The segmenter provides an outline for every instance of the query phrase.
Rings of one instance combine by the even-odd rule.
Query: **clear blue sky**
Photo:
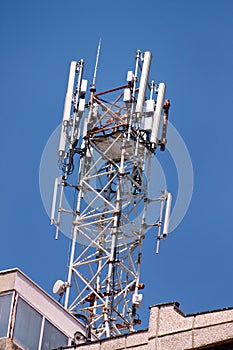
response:
[[[50,225],[40,197],[39,184],[39,166],[42,152],[50,135],[61,121],[69,62],[83,58],[90,76],[93,72],[97,43],[101,35],[103,41],[97,86],[100,90],[125,83],[125,72],[132,67],[134,54],[137,49],[150,50],[153,54],[152,77],[167,83],[167,96],[172,102],[170,119],[183,138],[190,153],[194,171],[194,192],[188,212],[181,224],[162,245],[159,257],[154,254],[154,233],[149,233],[145,241],[142,274],[142,280],[146,285],[141,313],[145,327],[148,314],[148,306],[159,302],[179,301],[184,312],[189,313],[218,308],[233,306],[233,281],[232,277],[233,249],[232,199],[233,195],[232,135],[233,125],[232,111],[233,89],[233,2],[229,0],[172,0],[124,1],[110,2],[105,0],[96,2],[49,0],[34,1],[30,0],[10,0],[0,2],[0,38],[1,42],[0,71],[1,126],[0,133],[1,155],[1,194],[0,211],[1,223],[0,246],[0,269],[18,267],[50,293],[54,280],[65,277],[69,241],[61,235],[59,241],[54,241],[54,230]],[[170,189],[176,193],[176,187]]]

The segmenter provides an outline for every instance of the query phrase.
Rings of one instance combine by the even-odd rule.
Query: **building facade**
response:
[[[130,350],[189,350],[194,349],[229,350],[233,350],[233,308],[205,312],[189,315],[185,315],[180,309],[178,303],[174,302],[160,305],[156,305],[150,308],[150,317],[148,329],[110,339],[101,340],[93,342],[91,346],[87,344],[76,347],[79,350],[85,350],[89,349],[94,350],[121,350],[125,349]]]
[[[0,349],[5,349],[9,350],[13,349],[34,350],[47,350],[63,346],[71,345],[76,332],[86,337],[86,327],[72,315],[68,312],[56,301],[18,269],[13,269],[0,272]],[[97,339],[93,335],[92,340]]]
[[[0,350],[50,350],[54,349],[103,350],[168,350],[172,349],[179,350],[202,349],[233,350],[233,308],[229,308],[185,315],[177,302],[155,305],[150,308],[149,329],[142,330],[108,339],[99,340],[92,333],[90,342],[88,343],[87,328],[18,269],[0,272]]]

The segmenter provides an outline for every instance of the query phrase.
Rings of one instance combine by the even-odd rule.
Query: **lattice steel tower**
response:
[[[107,337],[129,331],[133,331],[135,325],[140,324],[136,310],[141,306],[142,296],[140,290],[144,287],[140,279],[140,269],[142,257],[142,248],[145,232],[151,226],[158,226],[157,252],[160,240],[167,236],[171,203],[171,194],[164,190],[160,198],[150,199],[148,191],[148,181],[156,181],[156,174],[150,179],[150,169],[152,160],[158,147],[163,151],[165,149],[168,112],[170,104],[169,100],[165,100],[165,84],[148,80],[152,56],[150,52],[136,51],[134,71],[128,71],[125,85],[102,92],[96,92],[95,84],[99,53],[99,45],[94,76],[89,93],[87,89],[87,80],[83,79],[84,71],[84,60],[71,62],[67,92],[65,102],[59,149],[59,160],[63,173],[55,182],[51,220],[57,227],[57,237],[63,214],[70,216],[70,223],[72,227],[72,243],[70,251],[67,282],[57,281],[54,287],[54,292],[65,297],[64,306],[72,313],[86,318],[92,330],[100,337]],[[156,222],[148,225],[146,218],[148,205],[153,199],[161,203],[160,215]],[[67,191],[73,191],[75,196],[75,205],[72,210],[64,207],[64,197]]]

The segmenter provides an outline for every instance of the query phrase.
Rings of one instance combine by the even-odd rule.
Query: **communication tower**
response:
[[[73,314],[86,320],[90,329],[100,337],[108,337],[134,330],[135,325],[141,324],[136,311],[141,306],[143,285],[140,274],[143,241],[148,227],[157,226],[157,253],[160,240],[168,235],[172,195],[163,189],[159,198],[150,198],[148,187],[150,181],[156,181],[156,173],[150,180],[150,168],[157,149],[165,150],[168,113],[170,102],[165,99],[165,84],[149,81],[149,77],[152,55],[149,51],[142,53],[139,49],[136,53],[134,70],[128,71],[125,85],[98,92],[95,86],[100,47],[99,43],[93,81],[87,91],[88,82],[84,78],[84,61],[71,61],[70,70],[63,117],[58,155],[62,173],[55,181],[51,218],[51,223],[56,225],[56,237],[57,239],[63,215],[69,216],[72,229],[72,242],[69,257],[67,281],[57,281],[54,287],[54,292],[64,296],[64,306]],[[158,201],[161,207],[159,218],[152,224],[147,223],[147,208],[152,201]],[[64,207],[64,199],[68,191],[74,192],[75,204],[72,210]]]

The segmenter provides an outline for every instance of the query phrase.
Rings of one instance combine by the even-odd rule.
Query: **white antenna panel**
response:
[[[80,112],[84,112],[85,108],[85,99],[80,99],[79,104],[78,111]]]
[[[75,77],[77,63],[76,61],[72,61],[70,65],[70,70],[68,84],[65,101],[63,117],[63,124],[65,120],[66,121],[69,121],[70,117],[70,112],[72,101],[73,96],[73,92]]]
[[[131,93],[130,88],[125,88],[124,93],[123,101],[126,102],[130,102],[131,100]]]
[[[144,55],[143,66],[141,76],[139,88],[138,98],[137,99],[136,112],[138,113],[142,113],[143,107],[144,106],[146,90],[148,82],[148,78],[150,69],[151,60],[152,56],[151,52],[148,51],[144,53]]]
[[[145,112],[148,113],[154,113],[155,101],[152,99],[148,99],[150,100],[146,100],[146,108]]]
[[[133,294],[132,301],[132,303],[136,306],[134,307],[139,308],[141,307],[142,299],[142,294]]]
[[[72,106],[73,93],[75,78],[76,69],[77,63],[76,61],[72,61],[70,65],[70,70],[68,84],[65,100],[64,108],[62,125],[61,132],[59,147],[59,153],[58,151],[59,156],[63,156],[65,152],[66,138],[66,130],[68,123],[70,119],[71,106]]]
[[[134,78],[134,76],[133,71],[128,71],[127,74],[127,82],[133,82]]]
[[[86,93],[87,89],[88,80],[84,79],[82,79],[81,88],[81,94],[82,94]]]
[[[156,104],[156,107],[153,118],[153,125],[151,137],[151,141],[152,143],[157,144],[158,140],[158,135],[160,127],[162,110],[163,108],[164,99],[165,95],[166,87],[164,83],[160,83],[158,88],[158,92]]]
[[[172,194],[168,192],[167,195],[167,199],[165,215],[164,223],[163,236],[166,237],[168,235],[169,231],[170,215],[172,200]]]

